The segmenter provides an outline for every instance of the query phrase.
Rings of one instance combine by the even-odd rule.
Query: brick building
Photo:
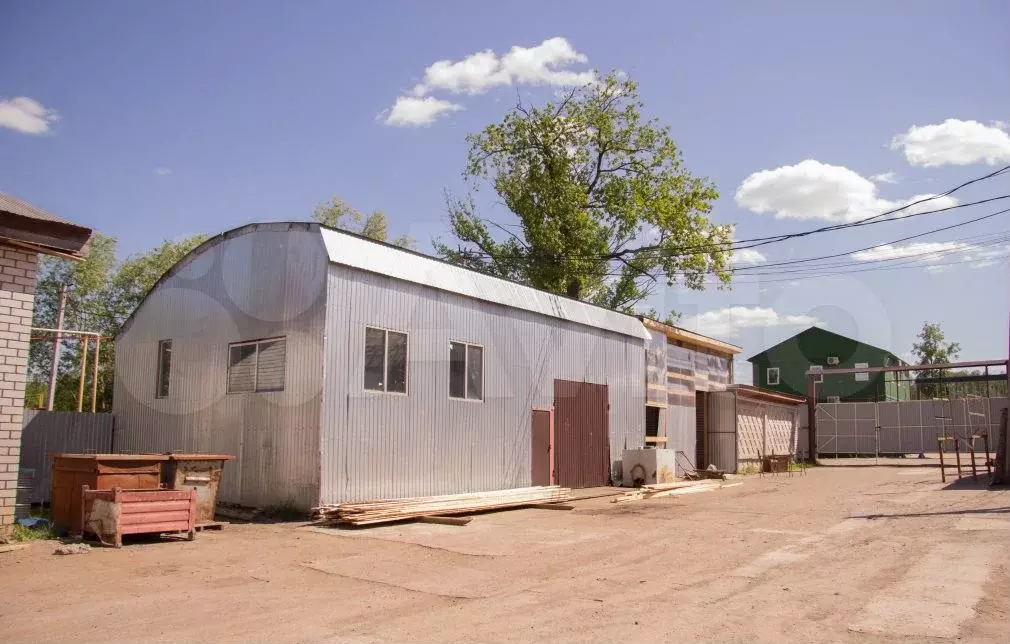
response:
[[[33,312],[38,254],[43,253],[78,261],[86,256],[92,230],[50,215],[6,194],[0,192],[0,542],[7,536],[13,523],[16,488],[19,467],[24,395],[31,325]]]

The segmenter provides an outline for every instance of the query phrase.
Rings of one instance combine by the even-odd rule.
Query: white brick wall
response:
[[[34,300],[37,255],[0,243],[0,541],[9,533],[13,520],[23,414],[23,404],[29,343]]]

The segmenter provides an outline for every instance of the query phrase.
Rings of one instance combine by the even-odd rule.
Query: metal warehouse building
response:
[[[251,224],[217,236],[197,248],[159,281],[122,329],[116,343],[115,413],[117,450],[224,452],[238,457],[226,467],[220,499],[251,506],[290,504],[300,507],[358,499],[501,489],[554,482],[573,487],[604,485],[619,477],[622,449],[643,447],[645,432],[645,329],[638,319],[444,263],[438,260],[311,223]],[[553,467],[543,459],[553,443]]]

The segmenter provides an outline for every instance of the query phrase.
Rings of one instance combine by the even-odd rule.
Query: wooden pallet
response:
[[[229,522],[217,521],[207,522],[200,524],[196,524],[195,527],[196,531],[211,530],[221,530],[227,525],[229,525]]]

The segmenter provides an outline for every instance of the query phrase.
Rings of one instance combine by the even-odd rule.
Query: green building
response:
[[[812,368],[852,368],[890,366],[907,364],[893,353],[818,327],[811,327],[747,359],[752,363],[753,385],[787,394],[806,396],[806,371]],[[891,373],[870,373],[821,376],[817,386],[817,396],[820,401],[841,402],[908,400],[908,376]]]

